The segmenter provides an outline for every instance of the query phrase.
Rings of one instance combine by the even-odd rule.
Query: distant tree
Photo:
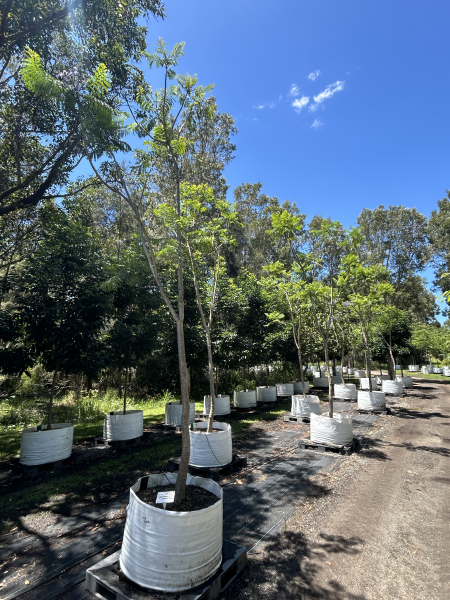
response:
[[[77,223],[71,222],[60,209],[55,208],[53,217],[37,250],[28,260],[19,280],[18,313],[25,332],[25,339],[46,369],[53,372],[47,427],[51,429],[52,411],[56,381],[59,372],[72,373],[83,373],[93,378],[106,363],[100,340],[100,333],[111,310],[112,294],[101,290],[101,285],[106,276],[101,263],[100,250],[88,231]]]

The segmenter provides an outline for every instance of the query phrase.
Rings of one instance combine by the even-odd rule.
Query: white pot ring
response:
[[[293,416],[300,417],[307,417],[309,418],[312,413],[319,415],[321,414],[320,407],[320,402],[318,397],[314,395],[307,395],[305,398],[301,395],[292,395],[292,403],[291,412]]]
[[[280,397],[288,396],[292,396],[294,393],[294,387],[293,383],[279,383],[281,384],[276,384],[277,396],[282,396]]]
[[[422,366],[421,369],[422,374],[432,374],[433,372],[433,367],[430,368],[429,366]]]
[[[447,377],[450,377],[450,368],[444,368],[443,371],[443,375]]]
[[[240,408],[247,408],[256,406],[257,399],[256,398],[256,390],[248,390],[244,391],[234,391],[234,406]]]
[[[165,406],[165,424],[174,427],[181,426],[182,410],[182,403],[167,403]],[[195,403],[190,403],[189,418],[189,423],[195,422]]]
[[[310,429],[310,440],[315,443],[320,443],[340,445],[347,445],[351,444],[353,440],[352,423],[351,416],[347,415],[339,414],[331,418],[325,415],[320,415],[311,414]]]
[[[387,380],[389,380],[389,375],[378,375],[376,378],[377,385],[382,385],[382,381]]]
[[[365,378],[366,376],[366,372],[367,371],[359,369],[361,370],[355,370],[354,372],[354,376],[357,378]]]
[[[256,390],[257,398],[257,402],[275,402],[277,398],[277,390],[275,386],[258,386]]]
[[[69,457],[72,451],[74,428],[72,423],[56,423],[51,425],[51,430],[47,430],[47,425],[42,425],[42,430],[38,432],[36,427],[27,428],[22,431],[21,440],[20,459],[20,463],[26,465],[41,465],[65,459]]]
[[[214,408],[214,416],[219,415],[223,415],[230,414],[231,410],[230,405],[230,399],[229,395],[218,395],[215,397]],[[211,406],[211,398],[208,394],[204,398],[203,412],[205,415],[209,415]]]
[[[142,436],[143,432],[143,410],[129,410],[124,416],[123,411],[116,411],[108,413],[105,417],[103,427],[103,437],[105,440],[112,441],[128,440]]]
[[[387,380],[383,380],[382,385],[382,391],[386,394],[390,394],[398,396],[399,395],[403,395],[403,383],[400,381]]]
[[[409,365],[408,368],[409,371],[412,372],[419,372],[419,366],[417,365]]]
[[[313,371],[313,377],[316,378],[321,378],[322,376],[322,372],[320,371]]]
[[[369,390],[369,378],[363,377],[364,378],[360,378],[360,389],[363,390]],[[374,376],[371,380],[372,386],[372,390],[377,388],[377,380]]]
[[[402,382],[404,387],[409,388],[413,388],[413,382],[412,377],[408,376],[400,377],[399,375],[397,378],[396,376],[396,381]]]
[[[356,400],[357,396],[356,385],[354,384],[336,384],[334,387],[334,396],[336,399],[351,400]]]
[[[401,365],[396,364],[395,367],[396,370],[401,370]]]
[[[198,467],[215,467],[229,465],[232,461],[232,442],[231,427],[228,423],[213,422],[213,428],[221,430],[216,432],[206,433],[208,422],[196,423],[194,430],[190,432],[190,457],[189,464]]]
[[[386,408],[386,404],[385,393],[378,391],[368,392],[370,391],[358,391],[358,409],[365,410],[378,410]]]
[[[441,368],[436,367],[434,368],[433,369],[433,373],[436,374],[441,374],[443,373],[443,369]]]
[[[130,580],[143,587],[168,592],[180,592],[194,587],[203,583],[216,573],[222,562],[223,493],[221,487],[213,480],[187,475],[187,484],[199,486],[215,494],[218,499],[215,504],[207,508],[190,512],[171,512],[144,503],[134,494],[142,487],[147,488],[176,482],[177,474],[167,473],[165,474],[153,474],[138,480],[131,488],[120,559],[120,568]]]
[[[345,375],[348,371],[348,367],[345,367],[345,365],[342,369],[342,370]]]
[[[303,386],[301,381],[294,381],[296,382],[292,382],[294,387],[294,394],[302,394],[303,392]],[[305,394],[308,394],[309,390],[309,382],[305,381],[304,383],[305,389]]]
[[[350,366],[347,370],[348,374],[350,375],[354,375],[355,370],[354,368],[350,368]]]

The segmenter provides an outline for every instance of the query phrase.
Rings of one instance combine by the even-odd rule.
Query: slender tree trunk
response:
[[[229,370],[230,369],[226,368],[225,373],[225,393],[228,394],[228,384]]]
[[[298,353],[300,372],[300,377],[302,385],[303,396],[304,398],[306,397],[305,386],[304,375],[303,371],[302,356],[300,344],[298,346]]]
[[[189,415],[190,408],[188,375],[186,358],[184,334],[184,325],[183,320],[179,319],[176,324],[177,326],[177,341],[179,362],[180,382],[181,393],[182,413],[181,425],[182,433],[182,453],[178,473],[175,492],[175,503],[177,504],[185,498],[186,479],[188,471],[190,452]]]
[[[55,387],[57,379],[58,371],[58,361],[57,361],[54,372],[52,380],[50,396],[47,425],[47,430],[51,430],[52,416],[53,403],[54,397]]]
[[[244,388],[244,392],[247,388],[246,387],[246,368],[244,364],[243,370],[243,374]]]
[[[126,406],[128,387],[128,367],[126,367],[125,370],[125,378],[124,393],[123,412],[124,416],[126,413]]]
[[[213,429],[215,398],[214,373],[213,360],[210,333],[209,328],[205,333],[206,338],[208,361],[208,366],[210,389],[210,396],[211,398],[210,411],[208,419],[208,423],[207,432],[211,433]]]
[[[325,356],[325,360],[326,364],[329,388],[329,417],[332,418],[334,413],[333,410],[333,387],[332,380],[329,367],[329,363],[328,344],[326,343],[324,348]]]

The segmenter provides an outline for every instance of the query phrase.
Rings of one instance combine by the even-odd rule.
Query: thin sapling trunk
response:
[[[47,426],[47,430],[51,430],[52,418],[52,414],[54,395],[57,378],[58,372],[58,363],[57,361],[56,366],[53,375],[50,394],[50,398],[48,412]]]

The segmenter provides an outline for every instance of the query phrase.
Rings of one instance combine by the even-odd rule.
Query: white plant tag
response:
[[[162,503],[165,510],[166,503],[173,503],[174,501],[175,495],[175,491],[168,491],[166,492],[159,492],[157,495],[156,502],[157,504]]]

